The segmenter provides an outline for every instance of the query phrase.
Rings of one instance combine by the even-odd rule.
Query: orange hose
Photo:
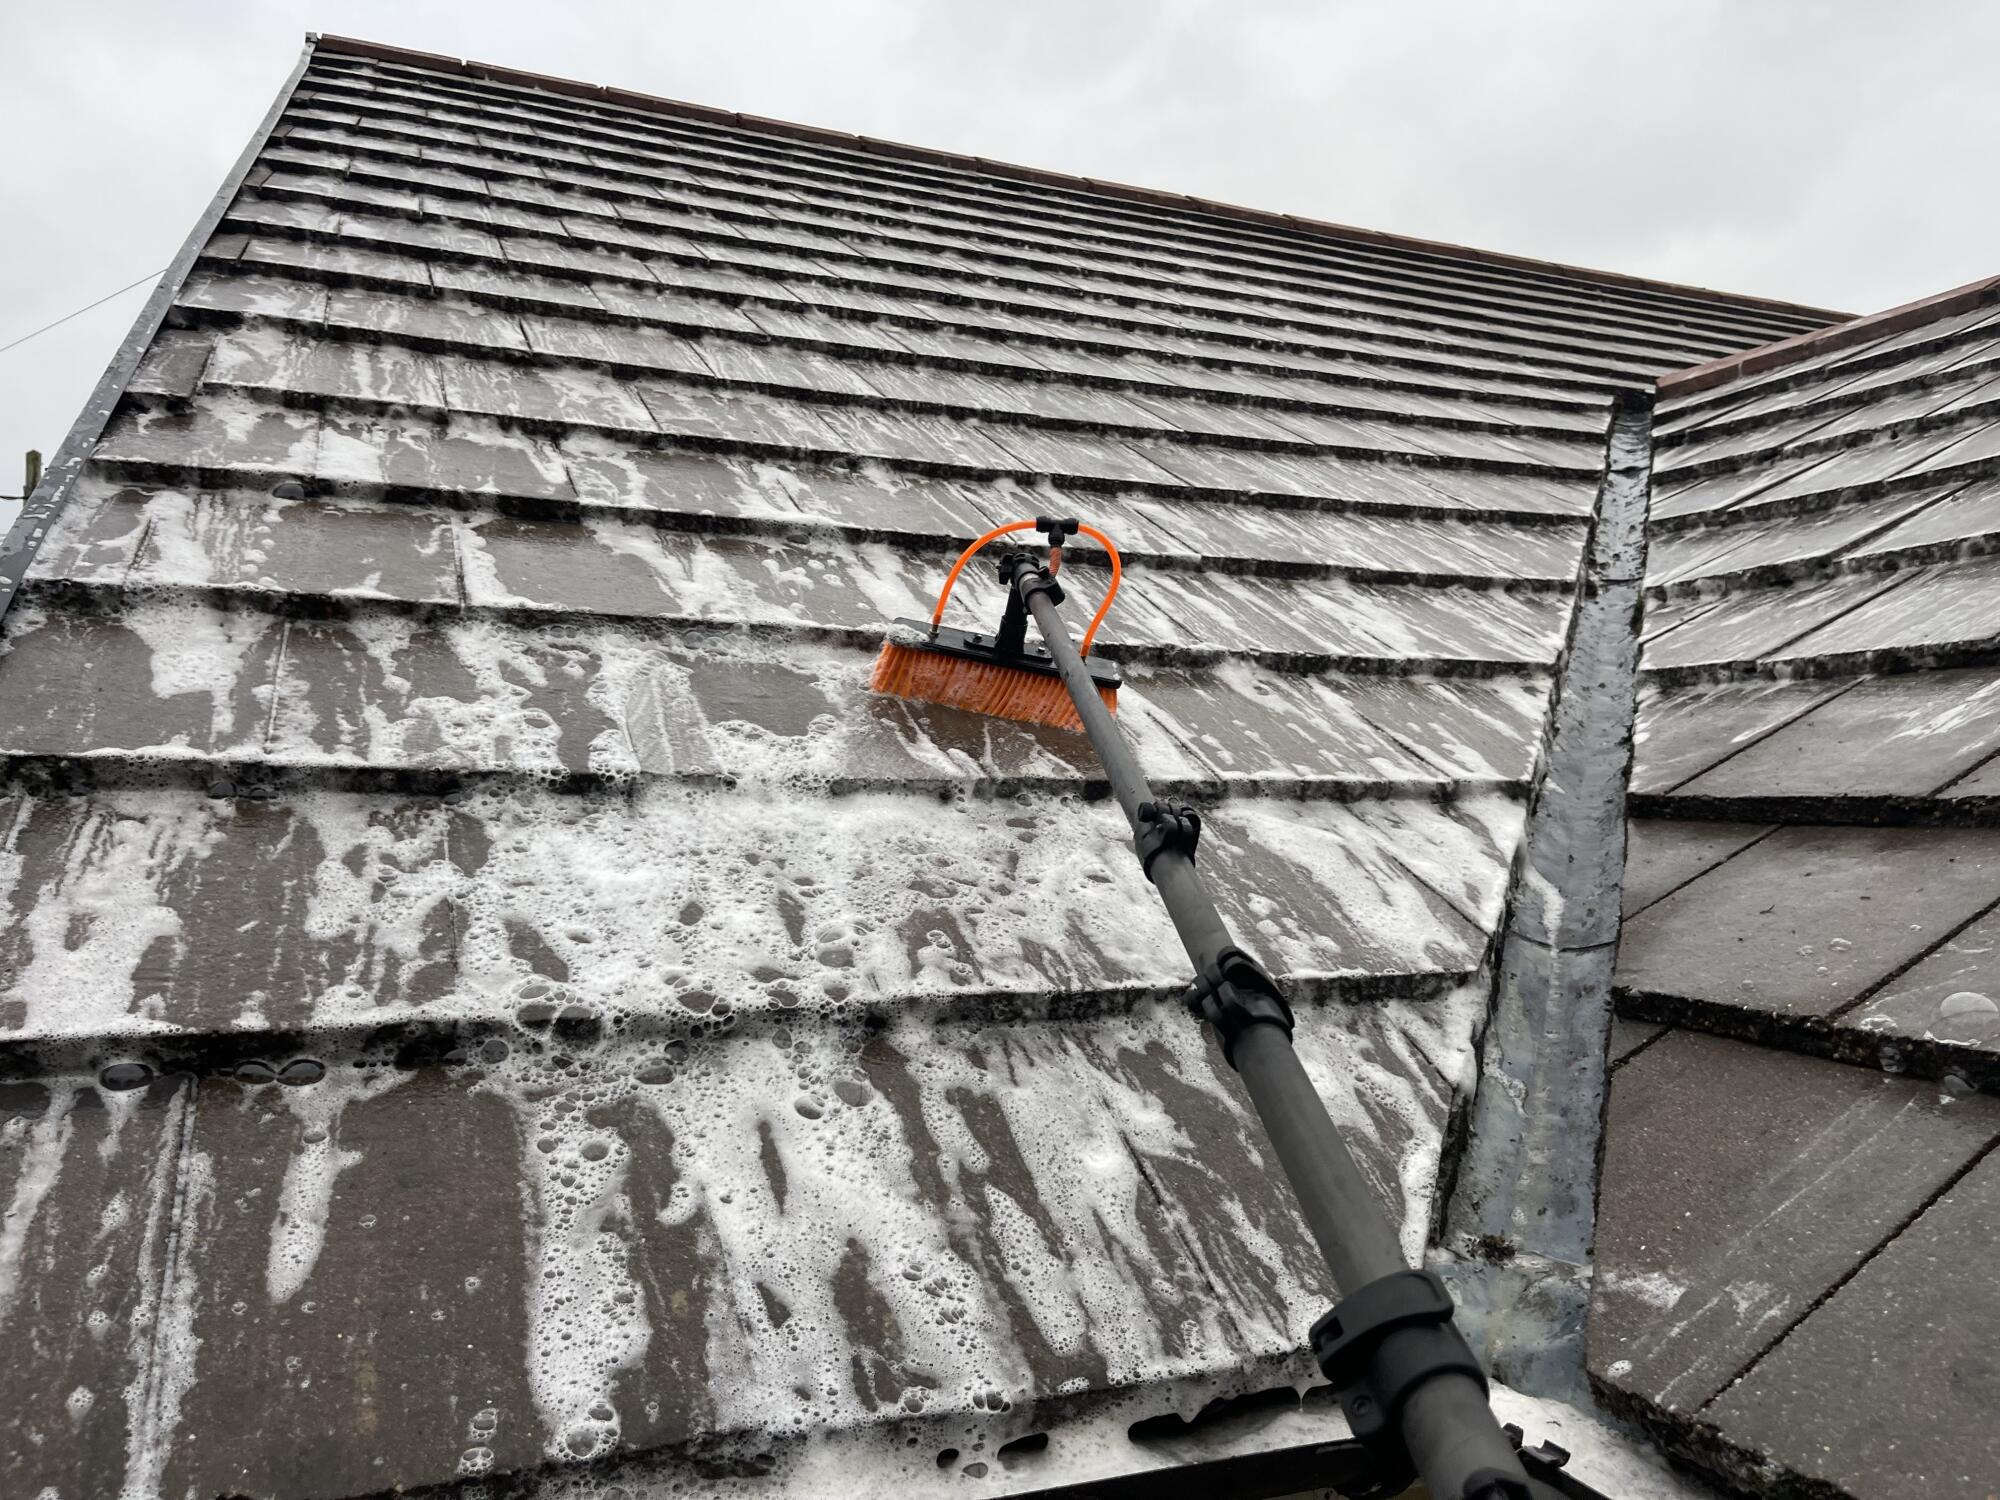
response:
[[[1088,655],[1092,642],[1099,627],[1107,615],[1120,584],[1122,576],[1122,565],[1118,551],[1108,536],[1094,527],[1079,522],[1079,532],[1096,540],[1104,547],[1109,557],[1111,568],[1111,581],[1107,592],[1083,637],[1079,650],[1081,655]]]
[[[948,573],[934,609],[931,623],[934,630],[939,626],[951,592],[964,567],[985,545],[1004,535],[1037,527],[1033,520],[1022,520],[999,526],[981,535],[962,552]],[[1122,579],[1122,566],[1119,553],[1109,537],[1094,527],[1079,523],[1078,532],[1100,542],[1108,554],[1111,566],[1111,580],[1109,589],[1085,632],[1079,649],[1081,654],[1087,655],[1096,633],[1108,613]]]
[[[1010,533],[1035,527],[1031,519],[1004,524],[986,532],[964,549],[950,570],[941,590],[932,618],[932,626],[934,630],[939,626],[951,592],[960,573],[975,554],[991,541]]]

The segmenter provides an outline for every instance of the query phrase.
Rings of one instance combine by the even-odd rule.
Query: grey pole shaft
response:
[[[1234,1042],[1233,1061],[1336,1284],[1346,1293],[1407,1266],[1395,1229],[1366,1184],[1281,1026],[1253,1023]],[[1400,1413],[1402,1437],[1416,1467],[1436,1500],[1471,1500],[1465,1482],[1481,1470],[1528,1482],[1515,1452],[1476,1382],[1464,1374],[1440,1373],[1411,1392]],[[1128,821],[1137,833],[1140,806],[1155,799],[1136,758],[1103,702],[1047,591],[1023,583],[1040,577],[1030,563],[1014,574]],[[1191,858],[1170,847],[1155,855],[1150,873],[1190,960],[1202,973],[1233,940]]]

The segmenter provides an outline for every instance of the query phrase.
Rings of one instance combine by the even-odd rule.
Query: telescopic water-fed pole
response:
[[[1063,592],[1052,570],[1027,553],[1014,553],[1001,564],[1002,582],[1032,616],[1131,827],[1141,868],[1160,895],[1196,973],[1187,1004],[1216,1028],[1226,1058],[1239,1074],[1343,1299],[1311,1330],[1316,1358],[1336,1390],[1352,1431],[1378,1455],[1386,1489],[1419,1474],[1434,1500],[1529,1500],[1530,1482],[1510,1439],[1488,1406],[1484,1373],[1454,1323],[1451,1297],[1436,1274],[1407,1266],[1396,1231],[1361,1175],[1292,1047],[1292,1012],[1274,980],[1259,962],[1235,943],[1196,866],[1201,818],[1184,806],[1156,798],[1057,611]],[[1078,528],[1074,521],[1040,520],[1053,550]]]

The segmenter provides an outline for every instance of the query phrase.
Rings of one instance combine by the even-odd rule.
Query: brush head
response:
[[[925,628],[899,621],[897,632],[885,643],[875,665],[871,686],[874,692],[1020,721],[1081,732],[1082,725],[1066,686],[1051,665],[1006,663],[980,657],[978,646],[962,632],[951,632],[949,641],[939,641]],[[1100,699],[1115,712],[1118,681],[1116,669],[1091,657],[1087,661]]]

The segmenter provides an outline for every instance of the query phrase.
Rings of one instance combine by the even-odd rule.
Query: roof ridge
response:
[[[317,50],[468,76],[494,82],[606,102],[648,112],[683,117],[1053,187],[1079,190],[1159,207],[1188,210],[1331,239],[1439,255],[1505,269],[1554,274],[1623,289],[1691,297],[1735,307],[1814,317],[1837,323],[1851,315],[1795,302],[1726,292],[1698,285],[1667,281],[1286,214],[1190,195],[1060,172],[784,120],[344,36],[308,32],[306,41]]]
[[[1995,275],[1865,316],[1858,317],[1664,375],[1657,382],[1661,397],[1692,395],[1791,364],[1810,355],[1833,352],[1914,328],[1973,308],[2000,294],[2000,275]]]

